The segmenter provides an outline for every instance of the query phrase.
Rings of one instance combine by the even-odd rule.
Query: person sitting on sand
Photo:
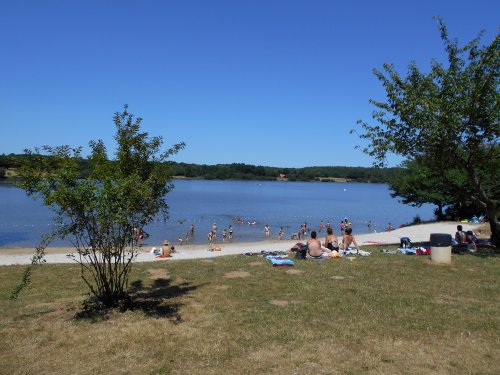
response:
[[[345,231],[345,235],[344,233],[342,247],[344,251],[348,250],[352,243],[355,247],[358,253],[359,253],[359,247],[353,235],[352,234],[352,228],[346,228]]]
[[[457,230],[455,234],[455,240],[459,245],[465,243],[466,241],[466,234],[463,230],[463,229],[462,225],[457,225]]]
[[[163,241],[162,252],[161,256],[164,257],[170,257],[171,255],[171,250],[169,245],[169,241],[167,240]]]
[[[321,258],[323,253],[321,243],[316,237],[317,237],[316,231],[311,231],[310,234],[311,238],[307,241],[307,257],[316,259]]]
[[[212,243],[210,249],[208,250],[213,251],[220,251],[222,250],[220,246],[216,246],[218,245]]]
[[[325,247],[332,251],[334,250],[337,251],[339,250],[338,238],[337,236],[333,234],[333,231],[331,227],[327,229],[327,235],[325,239],[324,246]]]

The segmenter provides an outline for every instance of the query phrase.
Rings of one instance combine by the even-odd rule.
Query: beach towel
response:
[[[430,248],[419,247],[417,248],[412,247],[414,248],[398,248],[397,251],[399,253],[409,255],[430,255],[430,252],[431,254]]]
[[[382,249],[382,252],[385,254],[396,254],[397,252],[397,250]]]
[[[282,256],[284,255],[280,256],[266,256],[266,259],[270,261],[274,267],[279,267],[294,266],[294,262],[292,260],[288,259],[286,259],[286,256]]]
[[[372,253],[367,251],[361,250],[359,250],[358,255],[363,256],[371,256],[372,254]]]
[[[398,247],[397,252],[401,254],[412,255],[416,255],[416,248],[399,248]]]
[[[161,255],[162,252],[161,249],[157,249],[156,247],[153,247],[150,252],[151,254],[156,255]]]
[[[288,259],[272,259],[271,262],[274,267],[279,267],[294,266],[294,262],[292,260]]]
[[[288,258],[288,255],[286,254],[282,255],[269,255],[265,257],[267,260],[272,261],[273,259],[278,260],[284,259]]]
[[[371,256],[372,254],[372,253],[367,251],[359,250],[359,252],[350,248],[349,248],[346,250],[342,251],[344,256],[349,255],[354,255],[367,256]]]

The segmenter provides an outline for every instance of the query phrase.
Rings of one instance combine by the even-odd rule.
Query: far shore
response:
[[[201,244],[176,246],[177,252],[170,258],[157,258],[150,252],[153,247],[161,248],[161,244],[149,244],[142,247],[136,260],[138,262],[163,261],[190,259],[210,258],[218,256],[252,253],[264,251],[286,251],[299,241],[295,240],[265,240],[252,242],[228,242],[216,244],[221,247],[221,251],[209,251],[209,244]],[[409,237],[413,243],[429,241],[430,233],[445,233],[453,235],[458,224],[462,225],[465,230],[473,230],[485,224],[479,224],[452,222],[438,222],[432,223],[415,225],[399,228],[389,232],[378,232],[354,235],[359,246],[393,244],[400,244],[400,237]],[[0,247],[0,265],[29,264],[35,249],[24,247]],[[47,263],[72,263],[75,262],[66,255],[74,252],[74,247],[47,247],[45,259]],[[325,232],[319,234],[319,239],[323,241]]]

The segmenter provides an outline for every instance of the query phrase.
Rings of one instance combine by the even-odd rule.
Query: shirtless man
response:
[[[311,237],[307,242],[307,246],[308,248],[307,253],[307,257],[312,258],[321,258],[323,253],[321,247],[321,242],[316,238],[317,236],[316,231],[311,231],[310,235]]]

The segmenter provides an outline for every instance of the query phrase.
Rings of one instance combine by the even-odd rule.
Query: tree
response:
[[[22,179],[20,185],[30,196],[43,198],[43,202],[55,212],[55,229],[39,246],[33,263],[37,263],[43,258],[45,246],[55,237],[67,238],[75,247],[73,258],[80,266],[82,278],[95,298],[106,307],[116,306],[127,300],[128,281],[134,259],[138,253],[138,246],[134,232],[148,224],[160,213],[165,220],[168,216],[168,206],[164,198],[172,188],[166,159],[183,148],[185,143],[180,143],[161,153],[162,137],[149,137],[148,133],[140,131],[141,118],[134,118],[125,104],[123,112],[114,114],[117,147],[114,160],[109,160],[104,143],[99,140],[90,142],[91,154],[86,166],[88,175],[81,179],[81,148],[73,149],[67,146],[51,147],[47,146],[26,151],[28,157],[20,171]]]
[[[391,64],[384,64],[384,72],[374,69],[374,73],[386,90],[387,102],[370,101],[376,108],[371,117],[377,122],[374,126],[358,120],[363,130],[361,137],[370,141],[364,151],[375,158],[377,165],[385,165],[387,153],[394,153],[402,156],[409,162],[426,169],[426,173],[440,177],[435,192],[439,194],[441,186],[447,186],[452,204],[460,202],[465,196],[474,202],[478,210],[487,215],[492,233],[492,239],[496,246],[500,246],[500,225],[498,219],[500,196],[499,176],[500,164],[499,136],[500,132],[498,87],[500,79],[500,38],[498,34],[489,45],[479,45],[482,34],[461,48],[456,40],[450,40],[445,24],[437,18],[448,61],[446,66],[436,61],[432,61],[429,73],[421,72],[414,62],[409,63],[407,77],[402,77]]]
[[[432,169],[428,168],[422,163],[407,160],[402,163],[403,168],[398,176],[393,177],[389,183],[392,192],[390,196],[403,198],[402,203],[420,207],[422,204],[429,203],[436,205],[435,214],[438,220],[444,219],[444,209],[453,199],[447,192],[447,185],[443,183],[441,175],[435,176]]]

